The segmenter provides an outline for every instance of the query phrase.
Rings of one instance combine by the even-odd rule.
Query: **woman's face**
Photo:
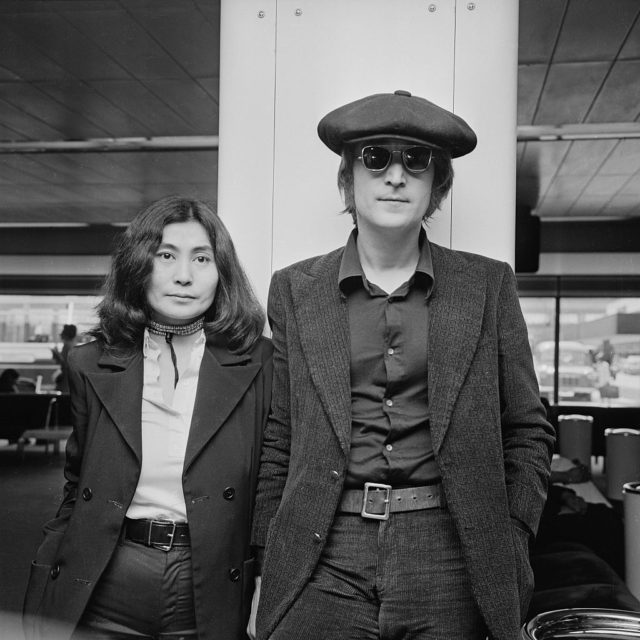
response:
[[[201,224],[195,221],[168,224],[164,229],[161,242],[154,257],[152,274],[146,295],[153,320],[170,324],[187,324],[201,316],[207,311],[213,302],[219,278],[212,247],[207,232]]]

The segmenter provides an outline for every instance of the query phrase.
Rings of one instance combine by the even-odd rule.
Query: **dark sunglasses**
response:
[[[356,159],[361,160],[365,168],[372,172],[381,172],[387,169],[390,164],[395,153],[400,153],[403,165],[405,169],[412,173],[420,173],[425,171],[429,168],[432,158],[432,149],[424,146],[397,146],[378,145],[376,146],[366,146],[362,148],[361,153]]]

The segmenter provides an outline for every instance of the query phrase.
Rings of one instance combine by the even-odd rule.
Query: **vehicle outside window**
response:
[[[575,296],[556,298],[545,296],[523,296],[520,300],[528,330],[530,344],[541,393],[553,404],[556,398],[559,404],[599,404],[609,406],[640,406],[640,298],[586,297]],[[558,339],[558,390],[554,392],[555,376],[554,345]]]
[[[623,359],[620,367],[622,372],[626,374],[633,375],[640,375],[640,355],[630,355]]]
[[[597,402],[601,400],[600,388],[607,384],[609,376],[598,372],[593,351],[589,346],[579,342],[565,341],[559,341],[559,400],[567,402]],[[555,370],[555,343],[551,341],[545,341],[538,344],[534,351],[534,362],[540,388],[540,394],[552,402]]]

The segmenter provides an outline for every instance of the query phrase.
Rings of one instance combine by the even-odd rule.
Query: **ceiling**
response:
[[[127,222],[142,205],[165,194],[179,192],[210,200],[216,198],[218,111],[219,39],[219,0],[0,0],[0,224],[11,225],[66,223],[110,224]],[[612,220],[640,218],[640,138],[598,138],[604,135],[640,133],[640,2],[633,0],[520,0],[520,29],[518,119],[522,141],[518,143],[517,202],[544,220]],[[200,150],[88,152],[62,152],[54,146],[59,141],[121,138],[145,139],[197,135],[204,143]],[[14,149],[31,142],[53,143],[53,152],[16,153]],[[596,139],[536,141],[541,133],[551,137],[568,130]]]
[[[518,144],[517,199],[519,204],[531,207],[541,219],[576,218],[627,218],[640,216],[640,3],[636,0],[520,0],[520,22],[518,88],[518,124],[525,129],[532,125],[543,132],[551,127],[561,127],[595,139],[571,141],[522,142]],[[636,134],[636,138],[619,139],[613,138],[597,139],[620,130]]]
[[[218,134],[219,2],[215,0],[90,0],[0,0],[0,140],[19,142],[179,136],[209,136]],[[127,222],[142,205],[169,193],[188,193],[204,199],[216,200],[217,154],[215,150],[172,151],[0,154],[0,223],[81,222],[93,224]]]

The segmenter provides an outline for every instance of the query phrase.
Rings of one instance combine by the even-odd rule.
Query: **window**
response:
[[[521,304],[527,325],[540,391],[552,404],[597,404],[611,406],[640,406],[640,297],[585,297],[573,295],[559,296],[521,296]]]
[[[57,296],[33,295],[0,295],[0,371],[10,367],[17,370],[23,382],[35,385],[39,381],[38,387],[44,390],[55,389],[55,377],[59,370],[51,351],[54,347],[61,348],[60,333],[65,324],[75,324],[80,341],[86,339],[85,333],[97,323],[95,308],[100,300],[98,296],[63,295]]]

